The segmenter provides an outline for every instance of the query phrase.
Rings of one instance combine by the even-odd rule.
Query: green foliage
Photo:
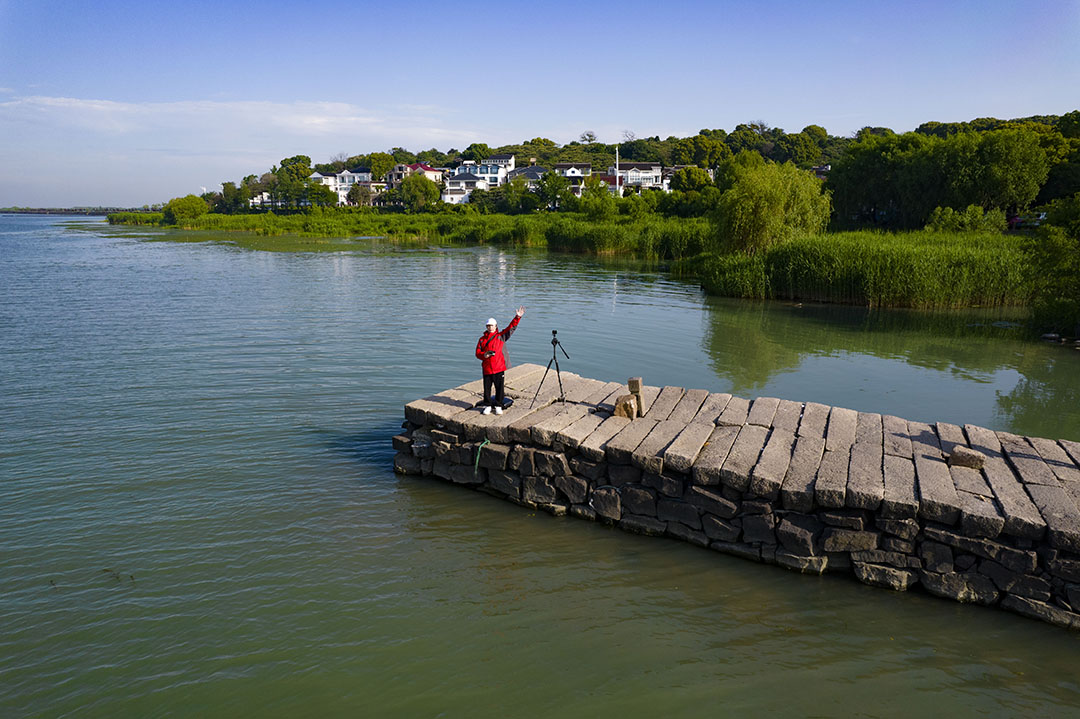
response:
[[[1027,248],[1031,261],[1035,286],[1035,301],[1033,305],[1033,321],[1042,329],[1080,335],[1080,192],[1072,197],[1056,201],[1048,207],[1047,221],[1029,241]]]
[[[173,225],[187,225],[192,221],[208,213],[209,207],[204,199],[192,194],[183,197],[171,199],[165,206],[163,216],[163,223]]]
[[[750,258],[739,254],[711,256],[705,260],[701,276],[707,291],[736,297],[821,301],[882,307],[944,308],[1024,305],[1032,293],[1032,283],[1021,239],[998,233],[957,233],[927,232],[885,233],[864,231],[802,237],[776,245]]]
[[[488,145],[481,143],[473,143],[468,146],[462,154],[462,159],[480,162],[491,156],[492,152]]]
[[[368,155],[367,164],[370,168],[373,180],[380,181],[388,174],[396,163],[393,156],[388,153],[382,152],[375,152]]]
[[[985,211],[978,205],[969,205],[964,211],[957,211],[947,207],[938,207],[931,213],[929,221],[925,228],[927,231],[950,232],[1004,232],[1008,226],[1004,211],[995,209]]]
[[[674,173],[670,182],[670,188],[674,191],[700,191],[713,185],[713,181],[705,170],[697,167],[689,167],[678,170]]]
[[[403,181],[400,188],[401,199],[406,208],[411,211],[419,211],[439,201],[439,186],[421,173],[415,173],[407,176]]]
[[[372,205],[373,194],[369,186],[358,184],[353,184],[350,188],[346,196],[346,198],[349,203],[363,207]]]
[[[788,163],[782,164],[769,163],[754,167],[735,167],[733,185],[720,196],[719,204],[712,216],[720,239],[729,248],[753,254],[798,235],[816,233],[823,230],[829,219],[830,203],[828,194],[822,191],[822,183],[811,174]]]
[[[108,224],[119,225],[144,226],[155,226],[163,224],[164,216],[163,212],[114,212],[107,215]]]

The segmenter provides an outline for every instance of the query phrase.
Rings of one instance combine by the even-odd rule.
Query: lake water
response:
[[[1003,612],[867,587],[840,576],[806,577],[686,545],[537,513],[441,482],[394,477],[390,443],[407,401],[480,377],[472,351],[488,315],[507,323],[520,303],[530,308],[508,347],[512,362],[548,362],[554,328],[570,356],[561,369],[611,381],[639,374],[648,382],[814,401],[930,421],[971,422],[1025,433],[1080,439],[1080,351],[1025,340],[993,314],[868,313],[861,309],[734,302],[707,298],[693,285],[582,259],[485,247],[410,249],[359,240],[351,253],[254,253],[225,244],[156,242],[158,231],[110,228],[100,221],[0,215],[0,716],[344,716],[467,717],[801,715],[808,716],[1063,715],[1080,711],[1080,637]]]

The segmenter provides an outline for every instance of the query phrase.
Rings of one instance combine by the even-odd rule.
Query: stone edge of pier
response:
[[[500,416],[477,411],[482,386],[479,380],[406,404],[403,432],[393,438],[396,473],[444,479],[534,509],[606,523],[636,534],[670,537],[716,551],[809,574],[844,573],[870,585],[901,591],[917,588],[943,598],[1001,608],[1070,629],[1080,629],[1080,443],[1019,436],[970,425],[916,423],[892,416],[766,397],[750,401],[722,393],[601,381],[563,372],[561,391],[555,374],[526,363],[506,372],[506,389],[516,403]],[[623,416],[628,393],[640,405],[633,419]]]

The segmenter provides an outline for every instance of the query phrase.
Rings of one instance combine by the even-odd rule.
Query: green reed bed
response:
[[[738,297],[807,300],[885,307],[940,308],[1014,306],[1028,304],[1034,288],[1021,238],[996,233],[951,233],[933,232],[883,233],[866,231],[830,234],[801,238],[779,244],[756,256],[718,255],[705,259],[701,273],[703,285],[710,293]]]
[[[161,225],[165,214],[158,212],[116,212],[108,214],[107,219],[110,224],[141,226],[154,226]]]

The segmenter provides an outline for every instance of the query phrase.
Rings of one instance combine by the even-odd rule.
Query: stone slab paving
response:
[[[642,418],[611,417],[616,397],[629,393],[627,385],[562,372],[562,393],[555,373],[541,365],[523,364],[506,371],[506,388],[515,403],[500,415],[484,415],[478,406],[482,385],[479,379],[406,404],[406,432],[394,438],[397,471],[430,474],[465,485],[487,485],[517,502],[543,505],[560,495],[575,505],[551,511],[616,522],[626,507],[628,530],[670,536],[716,549],[819,574],[839,552],[850,552],[847,566],[863,581],[902,590],[917,582],[933,593],[964,601],[998,604],[1024,614],[1080,629],[1080,442],[1014,435],[971,425],[907,421],[899,417],[770,397],[752,399],[673,386],[642,386]],[[959,553],[975,554],[979,564],[963,563]]]

